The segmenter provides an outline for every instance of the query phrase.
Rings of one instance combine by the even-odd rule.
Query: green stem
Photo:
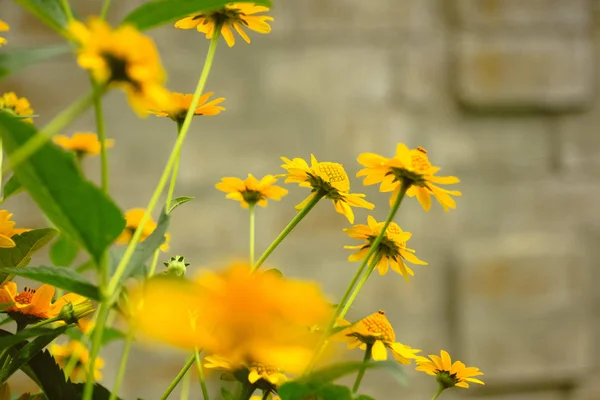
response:
[[[68,23],[69,22],[73,20],[73,16],[71,8],[69,3],[68,0],[61,0],[62,7],[64,11],[67,18]]]
[[[112,391],[109,400],[117,400],[118,393],[124,377],[130,350],[133,339],[133,332],[134,331],[130,330],[126,338],[117,377]],[[92,366],[89,367],[93,370]]]
[[[94,93],[94,107],[97,133],[101,146],[101,186],[104,193],[109,195],[109,172],[108,157],[106,143],[105,120],[104,122],[102,99],[102,92],[100,87],[93,79],[90,74],[90,78]]]
[[[374,256],[373,261],[370,265],[368,272],[363,275],[349,297],[340,314],[339,318],[344,318],[346,314],[355,300],[359,293],[362,288],[381,259],[383,255],[379,254]]]
[[[148,273],[148,277],[150,277],[154,275],[158,261],[158,260],[160,253],[160,249],[156,249],[154,253],[153,259]]]
[[[367,346],[364,357],[363,362],[363,363],[360,368],[358,373],[352,390],[353,394],[356,394],[360,386],[360,385],[365,373],[367,364],[370,360],[372,355],[372,350],[373,344],[367,344]]]
[[[89,361],[89,365],[94,366],[100,350],[102,339],[104,329],[110,309],[109,300],[105,298],[100,304],[100,307],[98,311],[96,322],[93,332]],[[89,373],[86,380],[82,398],[84,400],[92,400],[94,379],[94,373]]]
[[[2,173],[3,153],[3,145],[2,138],[0,135],[0,202],[4,202],[4,186],[2,180]]]
[[[100,16],[101,19],[105,19],[109,8],[111,3],[111,0],[105,0],[102,7],[101,11]]]
[[[166,390],[161,397],[160,400],[164,400],[168,398],[168,397],[172,392],[194,363],[196,358],[193,354],[175,378],[169,385]]]
[[[52,318],[44,320],[30,326],[30,329],[32,329],[40,327],[46,325],[50,323],[55,322],[61,319],[59,316],[57,316]]]
[[[176,160],[173,169],[171,177],[168,191],[165,203],[165,208],[168,212],[171,202],[173,198],[176,182],[178,176],[178,172],[180,160],[180,153],[178,152],[176,156]],[[182,121],[177,119],[177,133],[179,137],[182,127]]]
[[[255,204],[249,204],[249,241],[250,263],[251,267],[254,268],[255,254]]]
[[[278,236],[265,251],[253,267],[251,271],[254,271],[260,267],[268,257],[275,249],[287,236],[295,227],[308,213],[324,196],[324,193],[319,191],[314,194],[312,198],[298,213],[283,230]]]
[[[242,382],[242,387],[238,397],[238,400],[249,400],[256,389],[254,385],[247,381],[243,383]]]
[[[10,170],[15,168],[36,152],[57,133],[64,129],[71,121],[81,114],[93,103],[95,96],[93,91],[81,97],[59,114],[28,141],[16,150],[13,154],[8,157],[8,161],[2,170],[3,174]]]
[[[209,396],[205,382],[201,360],[200,355],[200,351],[196,348],[194,353],[199,376],[199,379],[204,400],[209,400]]]
[[[441,385],[440,384],[437,391],[431,399],[432,400],[436,400],[439,396],[446,388],[445,388]]]
[[[187,373],[183,376],[181,392],[180,396],[180,400],[188,400],[189,398],[190,388],[191,378],[191,374]]]

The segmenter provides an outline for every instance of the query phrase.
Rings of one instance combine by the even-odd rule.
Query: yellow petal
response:
[[[373,360],[378,361],[382,361],[387,360],[387,351],[385,346],[382,341],[378,340],[376,340],[372,348],[372,356]]]

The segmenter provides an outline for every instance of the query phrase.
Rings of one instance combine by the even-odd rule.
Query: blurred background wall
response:
[[[195,268],[223,263],[233,256],[245,257],[247,249],[247,214],[213,187],[221,177],[281,173],[279,156],[299,157],[342,162],[352,177],[358,169],[357,154],[369,151],[391,155],[397,141],[426,147],[434,164],[443,167],[442,174],[461,177],[458,209],[446,214],[436,203],[428,214],[413,200],[403,204],[396,222],[414,235],[409,244],[430,266],[415,266],[416,277],[409,283],[393,273],[372,277],[348,316],[353,320],[384,308],[396,329],[398,340],[433,354],[447,348],[454,357],[483,369],[487,386],[466,391],[457,389],[443,396],[501,400],[600,400],[598,335],[600,323],[597,258],[600,254],[600,142],[597,92],[600,3],[592,0],[278,0],[274,12],[273,32],[265,37],[252,32],[252,45],[239,41],[232,49],[221,45],[206,89],[226,98],[227,111],[216,117],[196,119],[184,149],[176,194],[197,198],[174,213],[171,254],[184,254]],[[137,119],[120,92],[114,91],[105,100],[109,136],[117,140],[111,154],[111,188],[122,209],[146,206],[175,138],[173,122],[162,118]],[[330,297],[338,299],[358,265],[346,262],[348,251],[341,246],[353,243],[341,230],[350,225],[325,202],[319,205],[268,260],[287,275],[319,280]],[[0,83],[0,92],[13,91],[30,99],[41,126],[88,88],[88,81],[70,56],[24,70]],[[208,44],[201,34],[167,27],[149,31],[159,47],[172,90],[190,92],[194,88]],[[147,346],[136,346],[122,393],[124,398],[157,399],[184,363],[185,354]],[[0,0],[0,17],[11,25],[8,49],[60,42],[59,38],[9,0]],[[258,211],[258,252],[265,248],[294,215],[293,207],[309,193],[291,185],[289,196]],[[367,374],[362,390],[378,399],[429,399],[436,388],[433,380],[411,372],[410,388],[400,389],[391,378]],[[20,226],[40,227],[48,225],[26,194],[22,194],[6,202]],[[387,213],[387,197],[353,179],[353,192],[365,193],[378,206],[372,215],[381,220]],[[105,385],[112,385],[121,348],[117,343],[106,349]],[[142,1],[114,0],[108,20],[116,22]],[[98,0],[74,1],[79,16],[97,13],[102,3]],[[95,130],[93,117],[90,113],[76,121],[65,133]],[[99,160],[88,159],[85,170],[97,181]],[[357,223],[364,223],[367,213],[357,210]],[[15,391],[27,387],[24,381],[14,382]]]

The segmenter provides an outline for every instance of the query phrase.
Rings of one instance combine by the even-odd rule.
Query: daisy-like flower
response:
[[[189,16],[176,22],[175,27],[181,29],[196,29],[200,32],[205,33],[207,39],[212,39],[217,24],[221,24],[221,34],[230,48],[235,44],[235,39],[232,28],[248,43],[252,42],[243,29],[245,27],[257,32],[265,34],[270,32],[271,28],[267,21],[273,21],[273,17],[262,15],[256,15],[254,14],[268,12],[270,8],[249,3],[231,3],[226,5],[224,9],[215,10]]]
[[[0,32],[7,31],[11,30],[10,29],[9,25],[5,22],[1,20],[0,21]],[[7,43],[6,39],[2,37],[0,37],[0,47],[5,44]]]
[[[149,110],[150,113],[160,117],[170,117],[174,122],[183,123],[183,122],[192,102],[193,94],[185,94],[174,92],[170,93],[170,104],[168,109],[160,110]],[[222,106],[218,105],[226,99],[224,98],[219,98],[208,101],[215,92],[209,92],[200,96],[199,101],[194,113],[195,115],[208,116],[212,116],[220,114],[220,112],[226,109]]]
[[[289,192],[285,189],[275,185],[277,178],[272,175],[266,175],[259,182],[252,174],[248,174],[248,178],[245,180],[233,177],[225,177],[214,186],[223,192],[227,193],[226,198],[240,201],[240,205],[244,208],[256,204],[263,207],[267,207],[267,199],[279,200]]]
[[[296,206],[297,211],[301,209],[317,194],[321,194],[333,201],[335,208],[337,212],[346,216],[350,223],[354,223],[354,214],[351,207],[360,207],[372,210],[375,205],[364,200],[365,194],[350,194],[350,182],[347,174],[342,164],[331,162],[318,162],[314,155],[311,154],[311,165],[309,166],[306,161],[300,158],[289,159],[284,157],[280,158],[286,163],[281,166],[288,171],[285,183],[294,182],[298,182],[300,186],[305,187],[312,188],[312,194],[300,204]]]
[[[374,259],[380,258],[377,265],[380,275],[385,275],[389,267],[401,275],[408,281],[414,274],[413,270],[405,264],[405,260],[417,265],[427,265],[427,262],[422,261],[414,255],[415,250],[406,247],[406,242],[411,238],[412,234],[408,232],[404,232],[396,223],[391,222],[388,226],[377,251],[374,254]],[[359,224],[343,230],[352,238],[366,241],[361,245],[343,246],[347,249],[358,249],[357,252],[349,256],[348,261],[358,261],[363,260],[368,254],[375,239],[380,233],[385,222],[377,222],[372,216],[368,216],[367,221],[367,225]]]
[[[372,347],[372,359],[378,361],[387,360],[388,356],[387,351],[388,348],[397,362],[403,364],[410,364],[411,360],[416,358],[416,354],[421,351],[397,342],[394,330],[392,326],[386,317],[384,312],[380,310],[376,313],[370,315],[351,325],[345,321],[341,321],[340,326],[348,325],[347,328],[336,334],[336,338],[349,342],[348,346],[349,350],[358,347],[363,350],[367,350],[368,345]]]
[[[16,245],[12,238],[15,235],[23,233],[29,231],[29,229],[19,228],[15,228],[15,222],[10,220],[13,214],[10,213],[6,210],[0,210],[0,248],[12,248],[16,246]]]
[[[54,344],[50,345],[50,352],[54,357],[58,365],[62,368],[66,367],[71,358],[75,357],[77,361],[70,377],[71,381],[76,382],[85,382],[87,378],[87,374],[89,370],[90,362],[89,351],[81,342],[74,340],[62,345]],[[95,360],[93,371],[95,380],[97,381],[102,379],[102,375],[101,370],[104,366],[104,360],[98,356]]]
[[[116,239],[116,243],[124,244],[128,244],[131,240],[145,214],[145,209],[141,208],[136,208],[128,210],[125,214],[126,225],[120,236]],[[142,242],[148,238],[157,227],[157,223],[150,216],[143,229],[139,241]],[[160,246],[160,250],[165,252],[169,250],[170,233],[165,233],[165,242]]]
[[[71,22],[68,29],[74,39],[79,43],[78,56],[78,63],[80,67],[91,72],[95,80],[101,84],[118,87],[126,92],[130,105],[140,115],[145,115],[148,109],[162,110],[168,109],[171,103],[169,93],[163,86],[165,79],[165,73],[161,64],[158,52],[152,40],[130,25],[122,25],[113,30],[106,22],[98,18],[91,18],[86,26],[78,21]]]
[[[56,135],[52,138],[54,142],[66,150],[74,151],[79,159],[87,155],[98,155],[101,151],[101,144],[96,133],[91,133],[75,132],[71,138],[63,135]],[[114,143],[113,139],[107,139],[105,144],[107,148],[113,147]]]
[[[452,176],[441,177],[434,175],[441,169],[432,165],[424,148],[408,149],[405,145],[400,143],[397,147],[395,157],[388,158],[372,153],[363,153],[358,158],[358,162],[365,167],[357,173],[357,177],[365,176],[364,185],[370,185],[380,183],[380,191],[385,192],[393,191],[389,204],[394,203],[399,193],[402,181],[410,186],[406,193],[410,197],[416,197],[427,212],[431,206],[431,194],[435,197],[446,211],[457,206],[452,196],[460,196],[461,192],[448,190],[441,188],[435,184],[455,184],[460,182],[459,178]]]
[[[431,376],[435,376],[441,388],[445,389],[453,387],[469,388],[469,383],[475,383],[485,385],[482,381],[472,377],[483,375],[479,368],[473,367],[467,367],[462,361],[455,361],[453,364],[450,356],[447,351],[441,350],[441,357],[436,355],[429,355],[429,359],[425,357],[419,356],[415,360],[417,364],[416,370],[424,372]]]
[[[210,354],[217,354],[227,360],[232,366],[275,365],[283,370],[294,373],[302,371],[309,363],[318,339],[306,327],[316,325],[323,326],[331,319],[332,309],[316,284],[282,277],[270,272],[259,270],[252,272],[250,264],[234,264],[226,270],[219,272],[207,271],[194,281],[162,277],[154,277],[144,282],[143,286],[131,291],[131,300],[136,310],[131,316],[131,321],[139,331],[154,339],[187,349],[202,348]],[[262,378],[262,372],[257,371],[258,376]]]
[[[8,314],[16,320],[18,324],[24,325],[37,322],[43,319],[58,317],[65,306],[70,305],[78,309],[84,308],[91,309],[91,304],[90,300],[84,297],[73,293],[69,293],[52,302],[55,291],[53,286],[45,284],[36,290],[28,288],[18,294],[17,289],[17,284],[11,281],[5,283],[0,286],[0,304],[5,305],[3,311]]]
[[[255,389],[259,389],[267,392],[275,393],[277,388],[287,380],[286,375],[274,366],[256,362],[245,365],[235,365],[229,362],[226,358],[218,356],[206,356],[204,365],[206,368],[224,371],[231,375],[235,379],[241,380],[243,383],[248,382],[253,385]]]
[[[34,112],[27,98],[23,97],[19,98],[14,92],[8,92],[0,96],[0,110],[8,112],[14,115],[19,117],[23,117],[22,120],[26,122],[33,123],[33,118],[25,118],[34,114]]]

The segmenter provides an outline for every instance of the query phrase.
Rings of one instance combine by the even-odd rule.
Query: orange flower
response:
[[[149,110],[150,113],[160,117],[169,117],[174,121],[182,123],[191,105],[193,97],[193,94],[185,94],[174,92],[170,93],[171,103],[168,109],[160,110]],[[208,102],[208,100],[215,92],[208,92],[199,97],[199,101],[194,113],[195,115],[212,116],[220,114],[220,112],[225,110],[225,108],[218,105],[226,99],[224,98],[218,98]]]
[[[128,244],[131,240],[141,221],[145,214],[145,210],[141,208],[135,208],[129,210],[125,213],[126,225],[120,236],[116,239],[116,243],[124,244]],[[157,227],[156,222],[150,217],[144,226],[139,241],[142,242],[147,239]],[[170,234],[166,233],[165,236],[165,242],[159,247],[163,251],[168,251],[169,249]]]
[[[87,155],[98,155],[101,151],[101,144],[96,133],[91,133],[75,132],[71,138],[63,135],[55,135],[53,139],[54,142],[66,150],[74,151],[79,157]],[[108,148],[113,147],[114,143],[113,139],[106,139],[106,146]]]

